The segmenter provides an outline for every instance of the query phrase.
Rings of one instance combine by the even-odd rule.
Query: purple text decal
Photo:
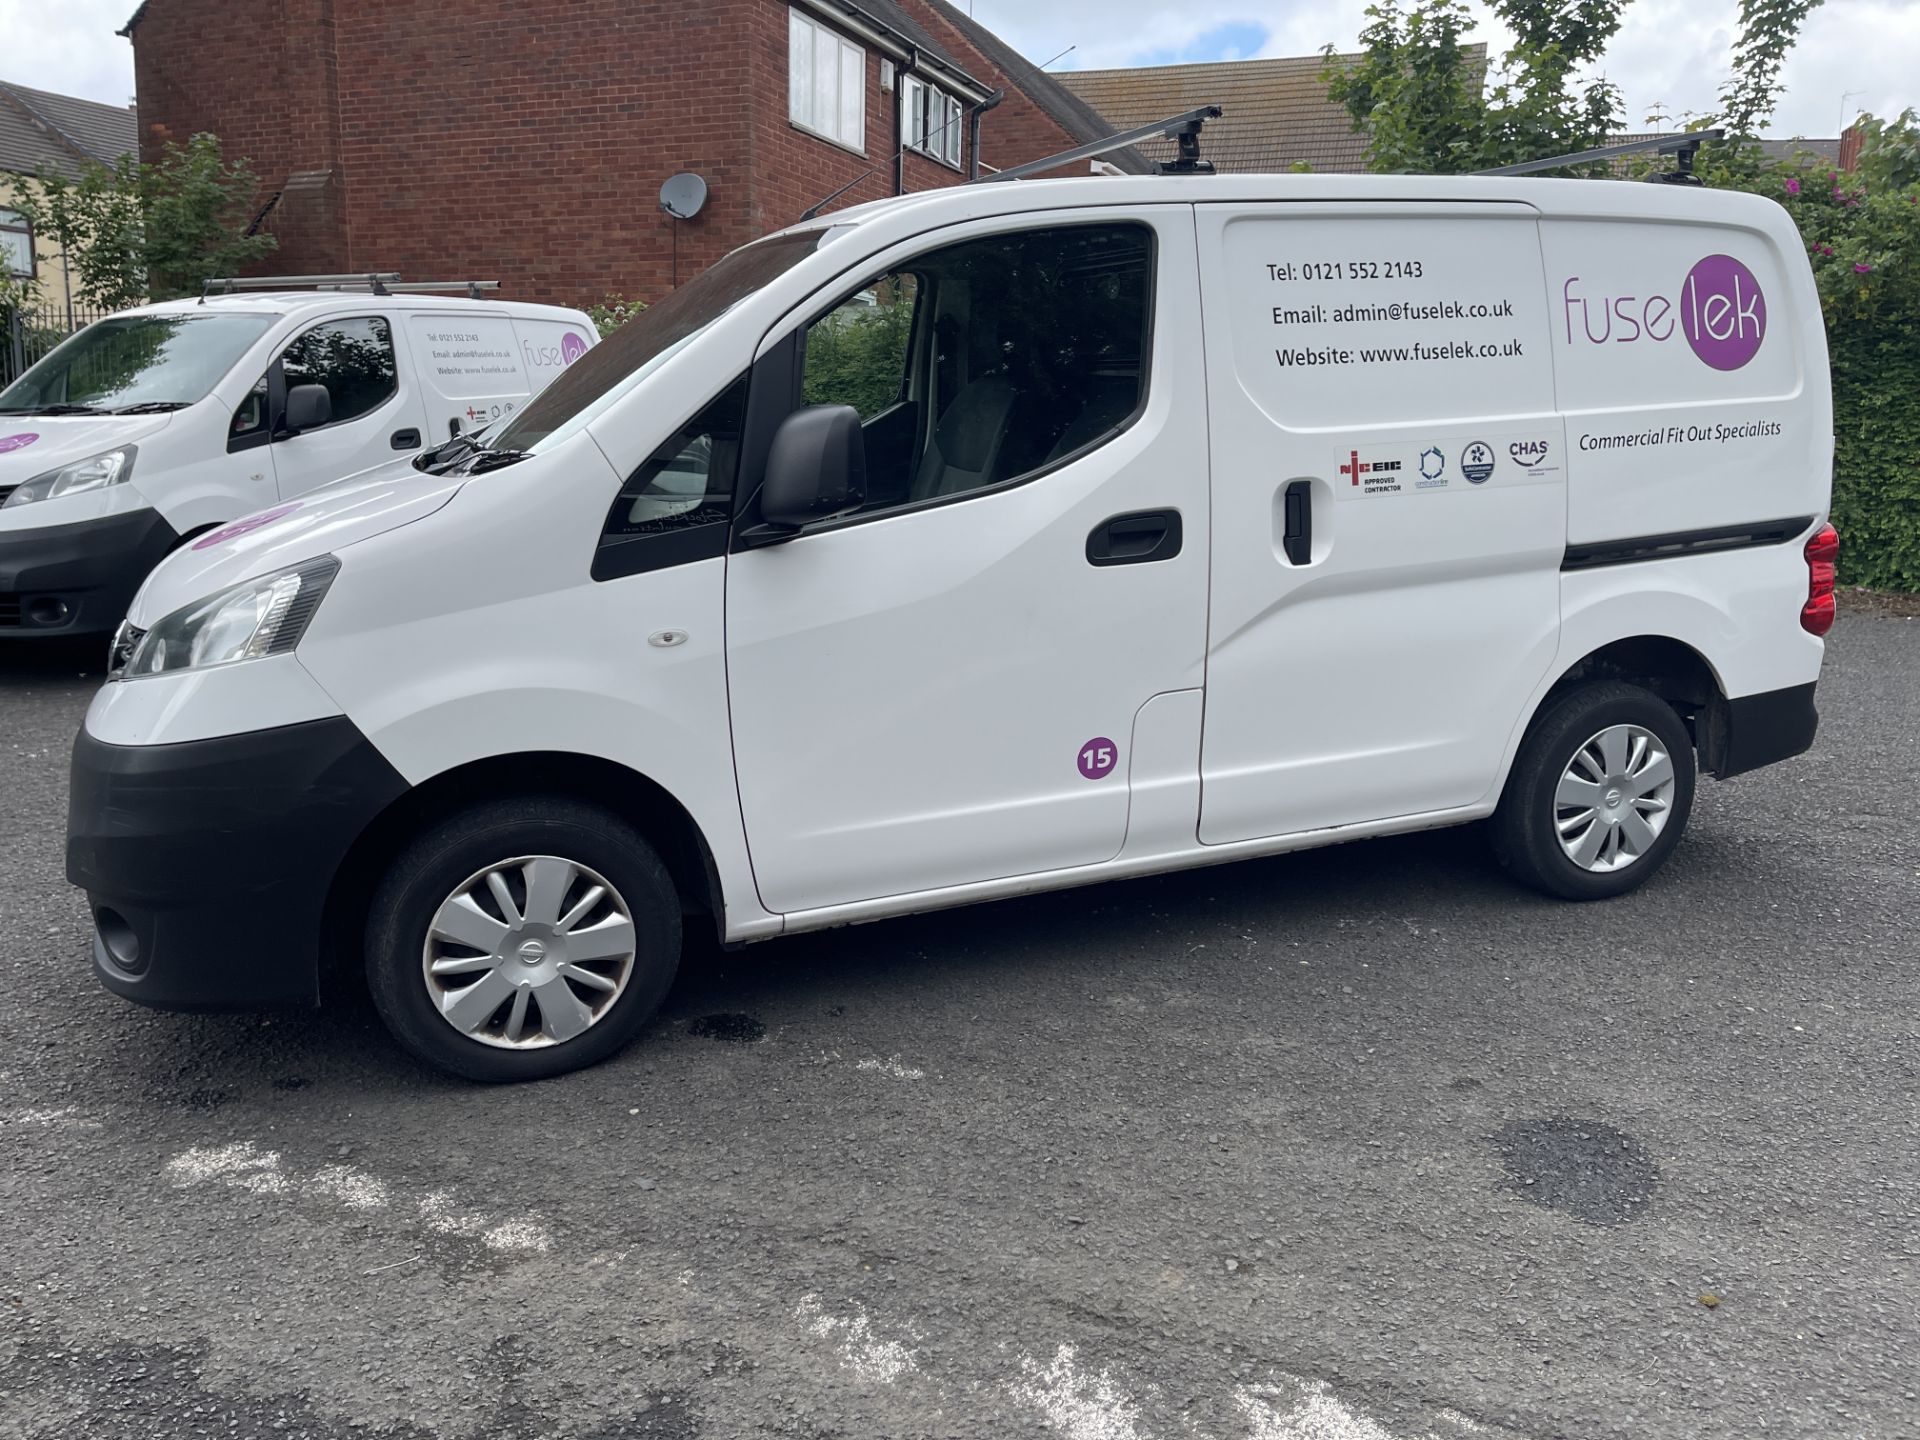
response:
[[[1682,327],[1696,355],[1711,367],[1724,371],[1738,370],[1755,357],[1764,337],[1766,317],[1765,299],[1752,272],[1738,259],[1717,253],[1700,260],[1689,273],[1683,286],[1681,309]]]
[[[35,443],[40,438],[37,432],[26,432],[0,437],[0,455],[20,450]]]
[[[569,366],[586,353],[588,347],[581,336],[573,332],[567,332],[561,343],[561,357],[563,365]]]
[[[301,508],[302,502],[291,502],[235,521],[212,532],[195,542],[192,548],[197,552],[243,536],[272,523]]]

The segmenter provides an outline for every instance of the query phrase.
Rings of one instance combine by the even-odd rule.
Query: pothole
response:
[[[1561,1116],[1543,1120],[1514,1121],[1502,1127],[1492,1139],[1507,1171],[1502,1187],[1532,1203],[1566,1213],[1586,1223],[1605,1226],[1626,1223],[1645,1215],[1659,1182],[1659,1170],[1643,1143],[1609,1125]]]
[[[707,1015],[695,1019],[689,1025],[689,1034],[728,1043],[745,1044],[761,1040],[767,1031],[765,1025],[755,1017],[743,1013],[727,1012]]]

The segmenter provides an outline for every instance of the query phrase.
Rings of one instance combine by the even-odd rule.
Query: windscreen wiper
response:
[[[129,415],[163,413],[187,408],[190,402],[167,400],[153,400],[155,401],[138,402],[117,408],[113,413],[121,415]]]
[[[62,415],[97,415],[110,413],[98,407],[81,404],[56,403],[52,404],[21,407],[9,407],[4,413],[57,416]]]

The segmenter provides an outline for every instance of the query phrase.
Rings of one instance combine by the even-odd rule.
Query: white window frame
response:
[[[865,155],[865,135],[867,59],[865,50],[836,31],[795,8],[789,8],[789,121],[797,128],[858,154]],[[832,83],[821,83],[822,62],[832,63]]]
[[[19,268],[13,262],[11,246],[0,253],[5,255],[7,268],[6,273],[14,278],[32,280],[37,274],[37,261],[35,241],[31,225],[23,214],[5,206],[0,206],[0,233],[9,236],[19,235],[24,241],[25,268]]]
[[[918,76],[903,74],[900,81],[902,143],[904,147],[956,170],[962,167],[965,108],[957,97]]]

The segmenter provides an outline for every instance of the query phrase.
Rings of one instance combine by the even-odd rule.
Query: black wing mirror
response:
[[[288,391],[285,405],[284,430],[292,435],[329,424],[332,418],[330,393],[325,385],[314,383],[294,385]]]
[[[852,406],[828,405],[804,408],[789,415],[775,433],[770,448],[760,502],[761,517],[768,525],[793,530],[855,511],[865,502],[866,458],[860,416]]]

